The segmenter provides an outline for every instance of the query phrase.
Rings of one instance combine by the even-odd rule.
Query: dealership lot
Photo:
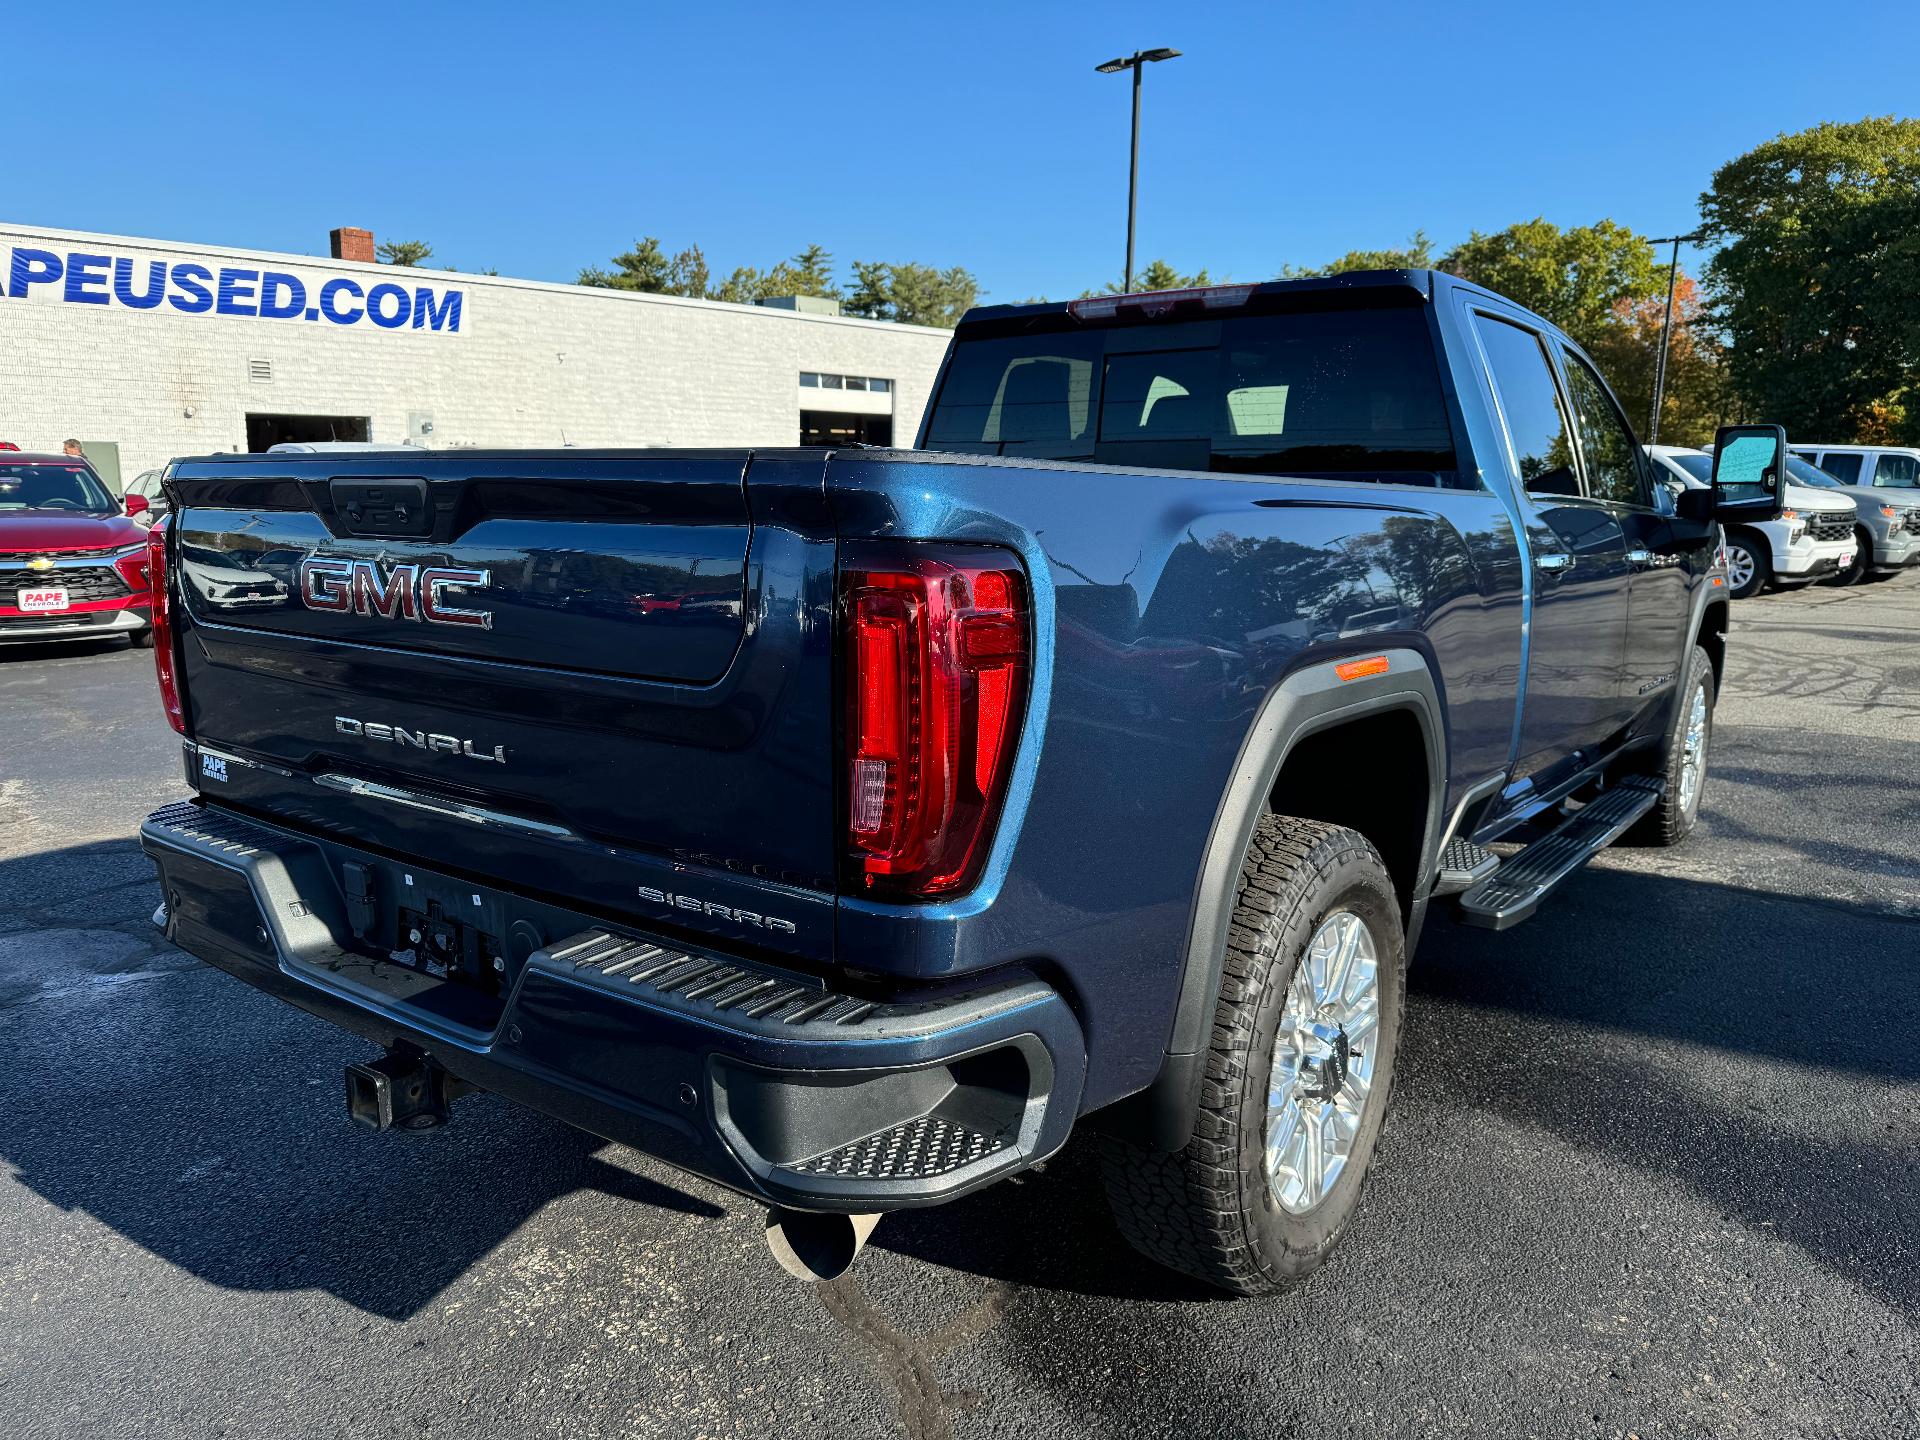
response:
[[[148,653],[105,647],[0,652],[0,1233],[0,1406],[10,1435],[605,1435],[1424,1434],[1920,1434],[1920,771],[1920,576],[1879,585],[1764,597],[1739,606],[1701,833],[1675,852],[1609,851],[1534,922],[1504,935],[1431,926],[1416,963],[1400,1094],[1362,1221],[1330,1266],[1297,1296],[1224,1302],[1151,1269],[1117,1242],[1081,1145],[1037,1175],[944,1209],[889,1219],[852,1276],[816,1291],[778,1278],[747,1201],[486,1097],[465,1102],[452,1128],[418,1139],[358,1132],[341,1113],[340,1066],[367,1048],[161,945],[147,920],[159,896],[131,834],[146,811],[182,792],[176,739],[159,718]]]

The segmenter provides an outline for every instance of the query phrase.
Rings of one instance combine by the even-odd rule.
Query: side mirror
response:
[[[1720,520],[1753,523],[1779,519],[1783,508],[1785,465],[1788,450],[1785,428],[1778,425],[1723,426],[1717,431],[1712,468],[1713,513]]]
[[[125,513],[130,517],[138,516],[149,511],[150,503],[146,497],[136,493],[130,493],[123,496]]]

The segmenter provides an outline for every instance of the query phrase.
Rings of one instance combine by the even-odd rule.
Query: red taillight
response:
[[[843,555],[842,612],[847,721],[846,808],[850,878],[863,891],[907,898],[939,895],[964,888],[978,872],[1006,786],[1025,698],[1031,645],[1024,579],[1009,556],[960,548],[859,546]]]
[[[187,732],[176,673],[171,618],[170,590],[166,543],[170,517],[163,516],[149,532],[146,551],[146,570],[152,598],[151,618],[156,674],[166,717],[171,727],[184,736]]]

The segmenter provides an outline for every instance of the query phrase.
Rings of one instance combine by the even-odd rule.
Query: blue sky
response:
[[[1652,235],[1690,228],[1713,168],[1781,130],[1920,108],[1920,5],[1709,3],[1307,6],[1266,4],[463,5],[162,7],[99,2],[16,10],[3,24],[10,98],[0,136],[0,218],[27,223],[319,254],[341,223],[434,243],[437,262],[563,281],[650,233],[672,248],[699,241],[715,271],[770,262],[816,240],[843,265],[854,258],[968,265],[994,300],[1070,295],[1119,275],[1124,237],[1128,83],[1092,66],[1131,49],[1169,44],[1186,54],[1147,72],[1138,253],[1244,280],[1426,231],[1440,244],[1538,214],[1565,225],[1610,216]]]

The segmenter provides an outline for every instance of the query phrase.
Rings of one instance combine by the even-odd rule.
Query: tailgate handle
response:
[[[431,534],[433,515],[424,478],[333,478],[329,484],[337,524],[345,533],[358,536],[397,536],[424,537]]]

